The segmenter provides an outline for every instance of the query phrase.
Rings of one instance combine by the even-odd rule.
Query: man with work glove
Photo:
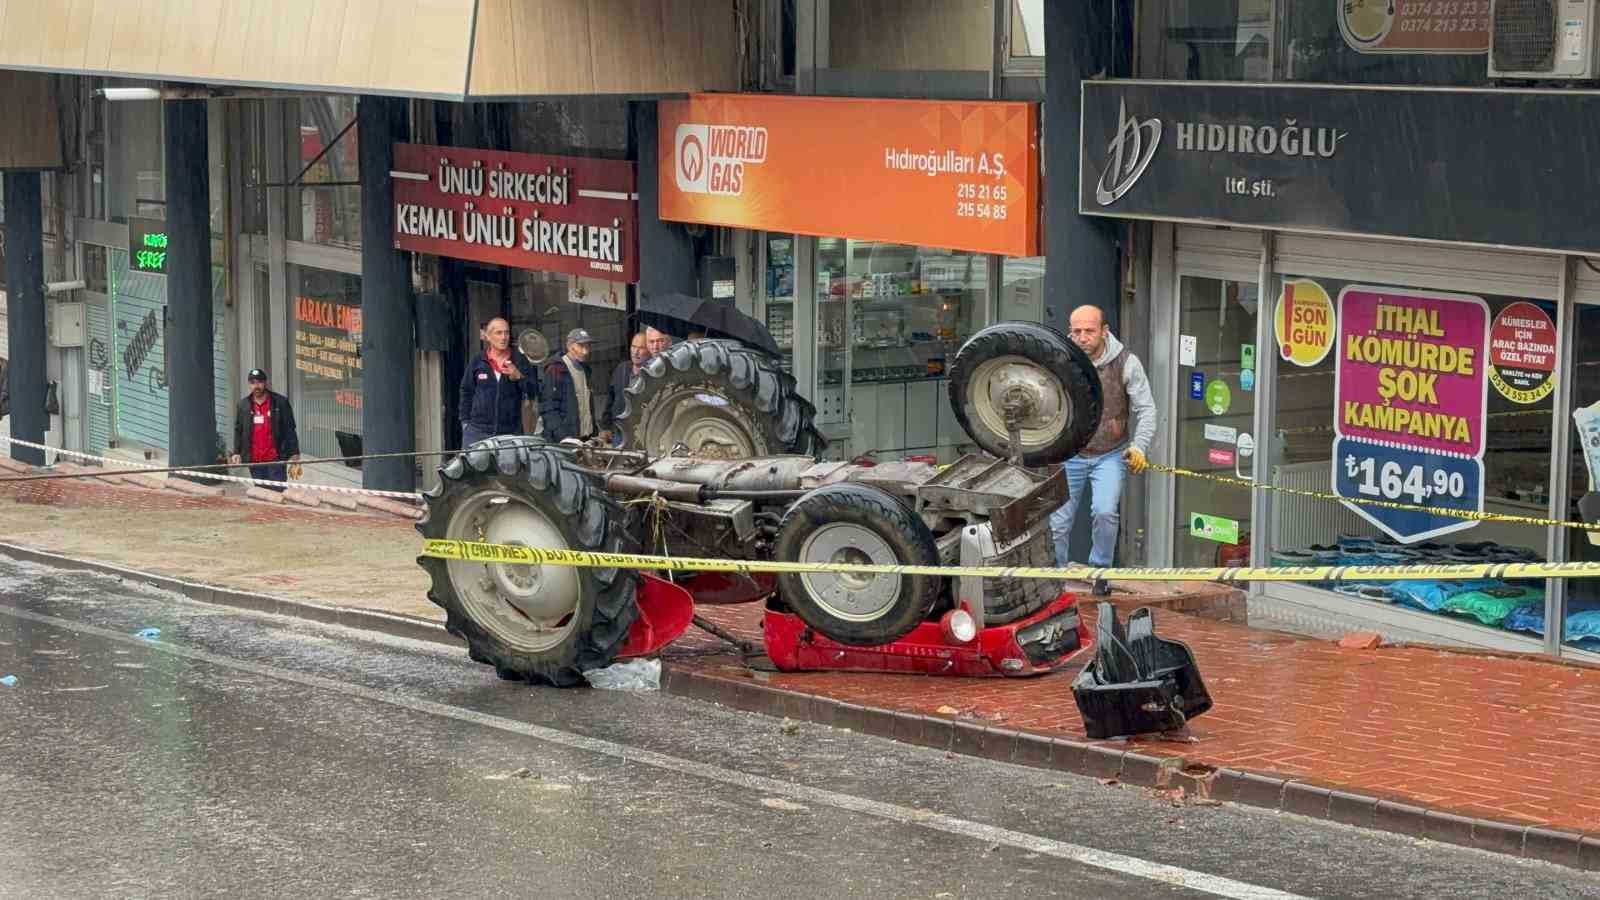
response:
[[[1103,406],[1099,427],[1081,453],[1063,464],[1069,488],[1069,501],[1050,516],[1057,565],[1068,565],[1071,533],[1086,485],[1089,493],[1092,541],[1088,564],[1097,567],[1111,566],[1120,526],[1119,508],[1125,472],[1143,473],[1148,466],[1147,454],[1156,431],[1156,408],[1148,379],[1141,362],[1111,332],[1099,307],[1084,305],[1073,311],[1070,318],[1070,338],[1094,363],[1102,386]],[[1095,595],[1109,595],[1109,586],[1103,578],[1094,585]]]
[[[265,481],[287,482],[291,475],[298,480],[302,471],[298,462],[300,451],[294,414],[288,398],[269,389],[267,374],[258,368],[250,371],[247,377],[251,390],[237,405],[234,435],[234,452],[230,460],[232,465],[249,464],[252,478]],[[282,485],[270,488],[279,491],[286,489]]]

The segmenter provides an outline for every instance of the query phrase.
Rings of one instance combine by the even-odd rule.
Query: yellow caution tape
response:
[[[1151,462],[1147,464],[1150,470],[1185,478],[1209,481],[1259,491],[1270,491],[1321,500],[1381,508],[1424,513],[1463,520],[1504,522],[1540,526],[1554,526],[1586,531],[1600,531],[1600,523],[1587,523],[1549,518],[1415,505],[1378,499],[1344,497],[1333,493],[1259,483],[1246,479],[1197,471]]]
[[[1096,579],[1149,582],[1182,581],[1240,582],[1264,581],[1297,582],[1424,580],[1484,578],[1509,579],[1574,578],[1600,577],[1600,562],[1451,564],[1445,565],[1269,567],[1150,568],[1118,568],[1071,565],[1065,567],[929,566],[751,561],[561,550],[511,545],[436,539],[426,541],[421,556],[430,558],[496,564],[681,571],[711,571],[741,573],[839,573],[1047,579],[1092,581]]]

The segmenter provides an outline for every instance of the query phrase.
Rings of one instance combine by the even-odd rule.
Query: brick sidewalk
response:
[[[1193,647],[1216,706],[1191,724],[1188,743],[1154,739],[1087,743],[1070,691],[1071,671],[1023,681],[949,679],[886,675],[755,673],[743,667],[714,639],[696,630],[669,650],[669,669],[727,691],[771,689],[918,717],[991,729],[994,734],[1035,736],[1173,760],[1174,767],[1195,775],[1222,768],[1271,777],[1243,783],[1278,793],[1284,808],[1449,839],[1450,815],[1600,835],[1600,668],[1408,646],[1361,650],[1242,626],[1230,601],[1197,604],[1207,618],[1170,611],[1197,607],[1184,596],[1117,595],[1119,607],[1155,600],[1158,633]],[[426,581],[413,561],[419,541],[408,523],[392,517],[317,512],[230,498],[200,497],[86,481],[0,483],[0,532],[8,542],[159,574],[354,609],[376,610],[439,621],[440,612],[425,600]],[[759,607],[709,607],[702,614],[749,639],[759,640]],[[1392,799],[1397,805],[1341,807],[1345,793]],[[1003,755],[1024,757],[1020,742]],[[1571,862],[1578,859],[1578,840],[1571,838]],[[1589,858],[1600,868],[1600,841]]]

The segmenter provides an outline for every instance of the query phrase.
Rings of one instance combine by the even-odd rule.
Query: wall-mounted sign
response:
[[[788,97],[779,95],[697,94],[689,99],[659,103],[660,213],[663,219],[781,232],[861,239],[1020,256],[1039,256],[1039,137],[1036,103]]]
[[[1326,291],[1317,282],[1307,279],[1285,279],[1274,313],[1274,329],[1282,359],[1302,367],[1312,367],[1321,363],[1333,346],[1336,332],[1334,306]]]
[[[163,220],[129,217],[128,222],[128,239],[129,267],[132,272],[165,276],[167,274],[168,242],[167,223]]]
[[[1338,24],[1345,43],[1354,50],[1364,53],[1392,53],[1479,54],[1487,52],[1489,45],[1491,0],[1338,0]]]
[[[305,387],[331,396],[335,403],[350,409],[362,409],[361,381],[364,366],[360,351],[363,327],[362,310],[357,303],[302,296],[295,299],[295,367],[301,375]]]
[[[395,145],[395,247],[405,250],[535,270],[560,272],[626,282],[638,281],[636,168],[629,162],[406,144]]]
[[[1555,387],[1556,328],[1549,314],[1535,303],[1521,301],[1508,305],[1495,318],[1490,329],[1488,378],[1502,397],[1519,404],[1535,404],[1548,397]]]
[[[1600,251],[1600,230],[1594,229],[1592,210],[1600,208],[1600,179],[1592,178],[1593,160],[1600,155],[1600,135],[1572,127],[1571,123],[1600,121],[1600,92],[1521,90],[1396,89],[1349,86],[1233,84],[1099,80],[1084,82],[1079,210],[1085,214],[1368,236],[1379,235],[1593,254]],[[1537,147],[1538,165],[1506,165],[1506,161],[1526,158]]]
[[[1193,537],[1225,544],[1238,544],[1240,536],[1240,528],[1237,520],[1200,513],[1194,513],[1190,515],[1191,525],[1190,535]]]
[[[1486,342],[1489,323],[1488,305],[1478,297],[1350,285],[1338,297],[1339,336],[1335,380],[1335,435],[1332,460],[1334,491],[1342,497],[1381,500],[1413,506],[1482,511],[1487,414]],[[1422,511],[1346,503],[1348,507],[1399,541],[1411,542],[1472,527],[1477,522]]]

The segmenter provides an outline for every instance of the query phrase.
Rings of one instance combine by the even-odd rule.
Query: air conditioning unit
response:
[[[1491,0],[1488,76],[1495,79],[1546,80],[1584,80],[1600,78],[1600,54],[1597,50],[1597,6],[1600,0]]]

